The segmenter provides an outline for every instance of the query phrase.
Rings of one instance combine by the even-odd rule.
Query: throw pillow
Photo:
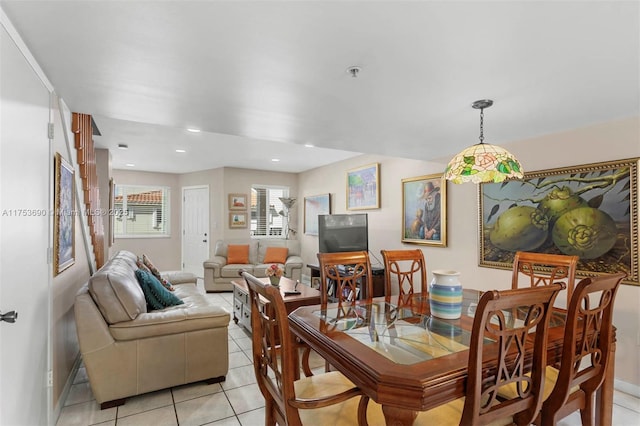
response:
[[[159,271],[153,264],[149,258],[143,253],[143,263],[148,269],[161,283],[166,289],[170,291],[174,291],[174,288],[168,280],[164,279],[161,275]]]
[[[288,255],[288,248],[284,247],[267,247],[263,263],[265,264],[272,263],[284,264],[286,262]]]
[[[149,272],[151,272],[148,267],[144,264],[144,262],[142,258],[138,256],[136,260],[136,265],[138,268],[139,269]]]
[[[249,264],[249,245],[228,245],[227,254],[227,264]]]
[[[166,289],[152,273],[139,269],[135,273],[137,279],[143,291],[148,305],[152,310],[163,309],[167,307],[179,305],[184,303],[182,300]]]

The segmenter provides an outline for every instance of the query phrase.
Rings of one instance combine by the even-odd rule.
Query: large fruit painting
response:
[[[579,256],[578,276],[584,276],[620,272],[628,273],[625,283],[640,285],[638,274],[638,158],[626,160],[525,173],[524,180],[510,180],[500,183],[481,184],[479,188],[480,208],[480,266],[511,269],[515,252],[520,251],[573,255]]]

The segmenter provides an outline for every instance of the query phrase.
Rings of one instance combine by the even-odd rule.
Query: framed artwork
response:
[[[519,250],[532,252],[574,255],[579,256],[577,275],[582,277],[608,273],[625,272],[627,276],[623,283],[639,285],[638,208],[638,158],[599,163],[525,173],[524,180],[512,180],[499,183],[479,184],[479,218],[480,266],[511,269],[515,252]]]
[[[311,277],[311,287],[315,289],[320,289],[321,279],[320,277]]]
[[[247,194],[231,193],[228,195],[229,211],[242,211],[247,209]]]
[[[321,195],[317,195],[304,198],[304,233],[310,235],[318,235],[318,215],[327,214],[331,214],[331,209],[330,194],[323,194]]]
[[[233,229],[240,228],[246,228],[247,226],[247,213],[245,212],[232,212],[230,213],[229,214],[229,227]]]
[[[447,195],[447,182],[444,178],[442,173],[403,179],[402,184],[403,207],[402,212],[402,243],[428,245],[442,247],[447,247],[447,219],[446,215]]]
[[[54,181],[55,189],[55,205],[54,210],[55,214],[54,227],[54,276],[59,274],[66,269],[73,265],[75,261],[75,249],[74,245],[75,239],[74,184],[74,171],[71,165],[58,153],[55,154],[55,177]]]
[[[379,163],[372,164],[347,171],[347,195],[346,199],[347,205],[347,210],[359,210],[380,208]]]

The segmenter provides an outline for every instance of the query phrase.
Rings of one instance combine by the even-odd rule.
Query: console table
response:
[[[285,292],[289,291],[293,291],[296,285],[296,281],[282,276],[279,287],[287,312],[290,313],[299,307],[303,306],[320,304],[320,292],[300,282],[295,289],[301,293],[298,295],[286,295]],[[241,325],[251,333],[251,303],[249,299],[249,291],[244,279],[239,278],[230,282],[233,286],[233,319],[235,323]],[[269,283],[269,278],[261,278],[262,282]],[[269,302],[263,299],[263,305]]]
[[[373,297],[379,297],[384,296],[385,286],[385,272],[383,267],[375,267],[371,267],[372,270],[373,280],[372,284],[373,288]],[[320,278],[320,270],[319,265],[311,264],[307,264],[307,266],[310,270],[310,274],[312,283],[313,286],[313,278]],[[365,279],[369,279],[366,276]]]

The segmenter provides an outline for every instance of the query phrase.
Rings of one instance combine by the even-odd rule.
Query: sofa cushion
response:
[[[134,319],[141,313],[147,313],[147,306],[144,294],[135,276],[135,260],[129,259],[116,255],[89,279],[89,292],[104,317],[109,324],[113,324]]]
[[[253,274],[254,272],[254,265],[250,264],[229,264],[222,267],[220,273],[223,278],[241,279],[239,272],[242,270],[244,270]]]
[[[227,264],[249,264],[249,245],[229,245],[227,249]]]
[[[109,330],[114,339],[121,341],[126,340],[133,340],[158,336],[227,327],[230,320],[230,313],[223,307],[211,304],[211,299],[201,293],[195,285],[185,284],[176,287],[175,294],[183,300],[185,304],[139,315],[135,320],[111,325]]]
[[[264,258],[263,263],[265,264],[274,263],[278,264],[283,264],[286,262],[288,255],[288,248],[284,247],[267,247]]]
[[[166,289],[158,279],[152,274],[139,268],[135,273],[135,275],[139,282],[145,296],[148,306],[155,310],[162,309],[171,306],[179,305],[184,303],[181,299],[176,296]]]
[[[162,276],[159,270],[154,266],[149,257],[143,254],[143,263],[148,269],[160,282],[166,289],[170,291],[174,291],[174,289],[170,282],[164,278]]]

